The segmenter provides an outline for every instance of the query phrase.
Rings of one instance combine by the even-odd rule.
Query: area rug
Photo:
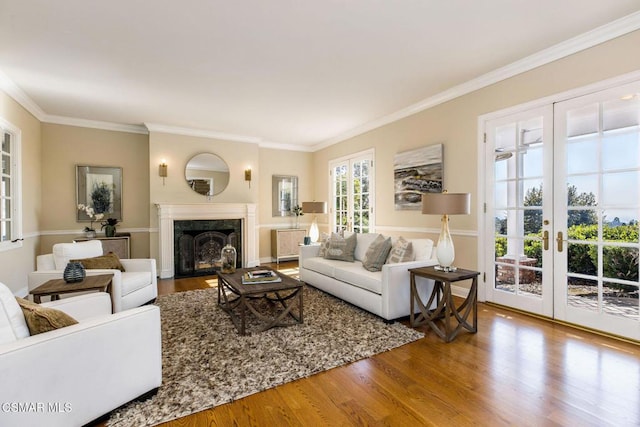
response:
[[[131,403],[114,412],[108,421],[108,426],[151,426],[232,401],[269,388],[383,352],[422,338],[423,334],[398,323],[386,324],[381,319],[311,287],[304,286],[304,323],[297,325],[239,336],[228,315],[217,307],[217,289],[189,291],[159,297],[156,303],[161,308],[163,353],[163,382],[157,394],[149,400]]]

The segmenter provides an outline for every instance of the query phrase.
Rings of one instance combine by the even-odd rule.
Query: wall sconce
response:
[[[252,173],[251,168],[249,168],[244,171],[245,177],[245,181],[248,181],[249,185],[249,189],[250,187],[252,176],[251,177]]]
[[[165,179],[167,176],[167,164],[165,160],[164,159],[161,162],[160,166],[159,164],[159,176],[163,178],[163,185],[165,185]]]

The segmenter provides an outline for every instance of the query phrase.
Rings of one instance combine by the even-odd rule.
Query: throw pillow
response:
[[[387,263],[398,263],[411,261],[414,259],[413,252],[412,243],[400,236],[393,246],[389,253],[389,255],[387,259]]]
[[[330,238],[329,234],[323,232],[320,239],[320,247],[317,256],[321,257],[325,257],[326,256],[326,252],[328,247]]]
[[[365,269],[369,271],[379,271],[382,269],[382,265],[386,262],[387,258],[392,247],[391,238],[385,238],[381,235],[380,234],[369,246],[362,262]]]
[[[330,239],[326,253],[325,258],[350,262],[354,262],[354,253],[357,241],[357,237],[355,233],[345,239],[345,238],[336,233],[333,233]]]
[[[89,258],[71,260],[71,262],[81,262],[85,269],[117,269],[124,272],[125,270],[118,257],[115,253],[109,252],[108,254],[100,256]]]
[[[31,336],[79,323],[75,319],[63,312],[52,308],[44,307],[40,305],[24,299],[16,297],[16,299],[21,308]]]

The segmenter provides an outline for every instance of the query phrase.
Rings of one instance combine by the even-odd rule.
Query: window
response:
[[[0,119],[0,132],[1,138],[0,155],[1,159],[0,174],[1,183],[0,190],[0,250],[5,250],[21,246],[21,223],[19,214],[20,210],[20,182],[21,178],[20,169],[20,134],[19,130],[7,122]]]
[[[374,212],[374,186],[373,149],[346,157],[330,161],[331,193],[330,200],[332,200],[330,222],[330,229],[335,232],[348,231],[359,233],[367,233],[374,232],[375,225]]]

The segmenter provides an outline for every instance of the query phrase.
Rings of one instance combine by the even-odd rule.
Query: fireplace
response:
[[[259,245],[256,218],[256,204],[224,203],[176,204],[158,203],[157,208],[159,224],[158,233],[158,273],[161,278],[179,277],[179,267],[176,259],[181,244],[193,248],[194,255],[198,252],[204,253],[197,262],[203,271],[211,267],[207,264],[215,264],[216,252],[216,247],[224,241],[237,242],[236,250],[238,251],[237,266],[250,267],[259,265],[258,249]],[[185,221],[195,223],[201,221],[205,222],[224,219],[221,226],[217,225],[212,229],[206,230],[191,229],[181,243],[175,236],[175,223]],[[200,236],[198,246],[195,246],[195,235],[201,234],[197,231],[207,231],[211,233]],[[238,225],[229,225],[232,221],[239,221]],[[194,238],[194,247],[189,242],[190,238]],[[197,274],[209,274],[202,271]],[[193,270],[197,271],[194,265]]]
[[[217,219],[215,220],[180,220],[174,221],[174,270],[176,278],[215,274],[220,268],[221,252],[223,247],[228,244],[232,245],[236,250],[238,255],[237,267],[242,268],[242,219]]]

